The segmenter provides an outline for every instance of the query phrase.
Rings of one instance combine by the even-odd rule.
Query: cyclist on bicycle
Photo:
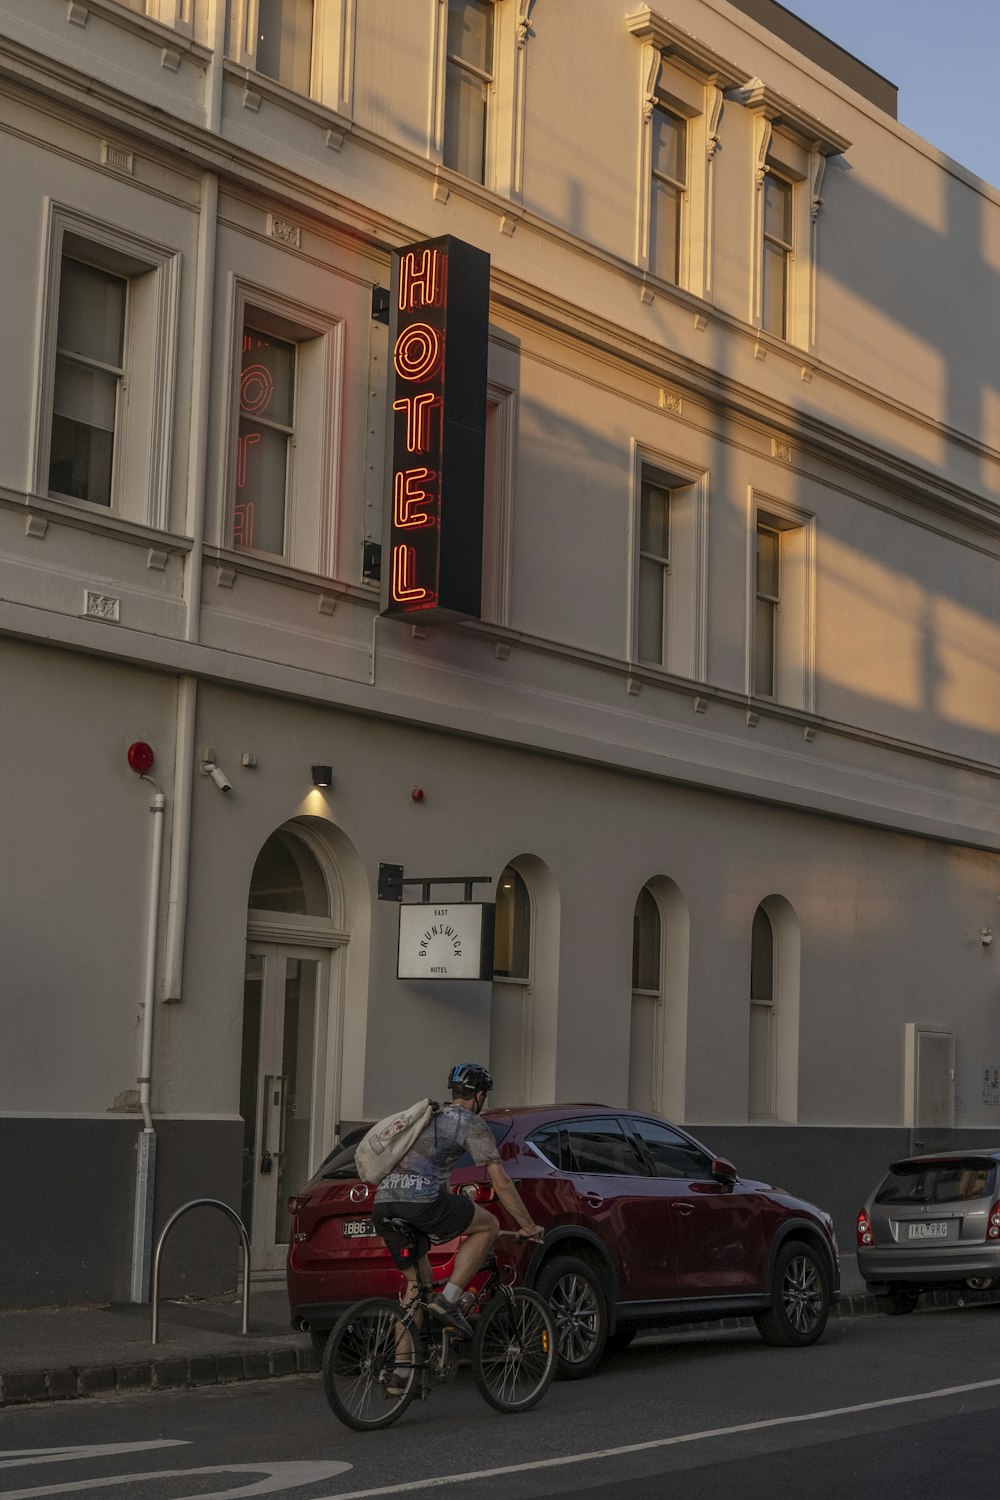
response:
[[[425,1284],[431,1284],[432,1272],[427,1256],[429,1245],[467,1236],[455,1256],[451,1279],[428,1305],[433,1317],[467,1337],[473,1333],[459,1303],[460,1296],[488,1256],[500,1227],[496,1217],[463,1194],[452,1194],[447,1187],[452,1165],[466,1151],[477,1165],[485,1166],[499,1201],[520,1225],[518,1239],[539,1238],[544,1230],[534,1222],[503,1165],[492,1132],[479,1117],[494,1080],[486,1067],[473,1063],[461,1063],[452,1068],[448,1079],[453,1101],[442,1108],[420,1134],[412,1148],[380,1182],[373,1207],[373,1220],[395,1263],[409,1281],[405,1302],[417,1295],[418,1271]],[[403,1219],[415,1230],[416,1249],[410,1251],[387,1220]]]

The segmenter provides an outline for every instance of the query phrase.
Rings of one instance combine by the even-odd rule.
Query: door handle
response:
[[[603,1206],[605,1200],[601,1196],[595,1193],[589,1192],[585,1194],[586,1202],[593,1208],[599,1208]]]
[[[674,1203],[675,1211],[685,1217],[690,1216],[694,1211],[694,1205],[683,1201]]]
[[[287,1075],[266,1075],[265,1080],[264,1105],[264,1126],[263,1155],[268,1156],[281,1156],[284,1150],[285,1120],[285,1104],[287,1084]]]

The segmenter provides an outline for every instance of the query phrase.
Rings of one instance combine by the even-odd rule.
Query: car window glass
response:
[[[708,1180],[712,1179],[711,1162],[701,1150],[677,1132],[657,1122],[634,1118],[630,1123],[641,1140],[652,1162],[654,1174],[659,1177],[691,1180],[692,1179]]]
[[[619,1122],[613,1119],[566,1121],[561,1130],[560,1165],[566,1170],[574,1173],[625,1176],[648,1176],[646,1169],[634,1145],[627,1137]]]
[[[557,1123],[539,1128],[528,1137],[530,1142],[549,1164],[556,1168],[566,1170],[562,1167],[561,1152],[560,1127]]]
[[[894,1164],[876,1193],[875,1202],[889,1204],[940,1204],[967,1201],[994,1195],[997,1164],[973,1158],[926,1163],[902,1162]]]

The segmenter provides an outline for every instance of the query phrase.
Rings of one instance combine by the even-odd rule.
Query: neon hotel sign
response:
[[[485,455],[489,286],[489,257],[485,252],[448,236],[405,247],[393,254],[390,331],[393,369],[389,387],[393,432],[391,480],[390,566],[382,571],[387,583],[386,615],[441,619],[480,616]]]

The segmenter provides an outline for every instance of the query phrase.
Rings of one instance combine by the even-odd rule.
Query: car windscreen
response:
[[[326,1159],[320,1170],[320,1175],[325,1179],[349,1179],[358,1176],[355,1161],[355,1148],[365,1131],[351,1133],[350,1137]],[[498,1146],[511,1129],[510,1120],[498,1121],[484,1121],[490,1130]],[[452,1170],[474,1165],[468,1152],[461,1155],[453,1165]]]
[[[876,1193],[875,1202],[879,1204],[943,1204],[973,1200],[995,1195],[996,1163],[979,1158],[952,1158],[933,1162],[899,1162],[894,1164]]]

